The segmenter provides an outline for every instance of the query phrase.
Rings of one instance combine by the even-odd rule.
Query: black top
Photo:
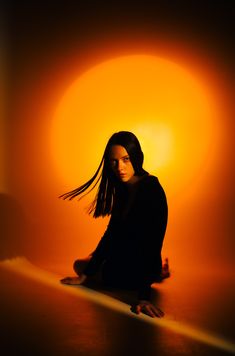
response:
[[[150,300],[151,284],[155,281],[159,281],[162,267],[161,250],[167,224],[168,209],[166,195],[156,176],[146,175],[135,184],[134,189],[129,192],[126,184],[118,193],[107,229],[94,252],[90,261],[84,272],[87,276],[95,274],[101,266],[103,279],[106,285],[128,289],[137,289],[139,299]]]

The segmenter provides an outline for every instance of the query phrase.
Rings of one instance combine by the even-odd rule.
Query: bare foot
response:
[[[85,281],[86,277],[86,276],[82,274],[81,276],[71,277],[66,277],[60,280],[60,281],[62,284],[75,285],[79,285],[83,283]]]

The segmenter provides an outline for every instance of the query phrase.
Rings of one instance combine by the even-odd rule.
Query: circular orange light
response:
[[[56,169],[69,187],[73,188],[89,179],[96,169],[100,161],[107,141],[112,134],[120,130],[128,130],[134,132],[140,140],[145,157],[144,168],[153,174],[158,175],[170,194],[185,190],[185,186],[196,180],[215,155],[216,141],[218,128],[216,123],[214,106],[207,85],[196,77],[191,71],[171,61],[159,57],[148,55],[130,55],[115,58],[101,63],[93,67],[78,78],[66,90],[63,97],[58,104],[52,126],[52,152]]]

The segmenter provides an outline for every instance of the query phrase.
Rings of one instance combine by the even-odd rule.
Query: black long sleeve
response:
[[[124,286],[135,285],[138,291],[138,298],[146,300],[150,299],[151,293],[151,284],[160,276],[161,270],[161,253],[162,245],[166,229],[168,210],[166,196],[164,191],[158,180],[155,176],[145,176],[138,184],[134,199],[125,216],[122,215],[123,210],[119,204],[118,214],[112,214],[108,227],[92,255],[92,257],[84,272],[88,276],[95,274],[99,268],[103,264],[103,273],[105,281],[110,284],[119,286],[123,284]]]
[[[168,209],[166,196],[164,191],[157,178],[153,176],[149,176],[141,187],[139,193],[139,199],[136,203],[138,207],[138,212],[139,218],[136,223],[138,231],[139,243],[141,247],[141,254],[142,266],[139,281],[139,290],[138,295],[139,299],[150,300],[151,290],[151,284],[160,277],[162,265],[161,255],[161,251],[166,229],[168,216]]]

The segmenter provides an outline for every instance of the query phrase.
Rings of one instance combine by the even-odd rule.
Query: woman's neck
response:
[[[133,186],[135,183],[139,181],[141,177],[139,176],[134,176],[127,182],[126,183],[126,184],[129,188],[129,186]]]
[[[132,191],[135,190],[136,187],[138,182],[142,180],[145,177],[143,176],[134,176],[126,183],[125,183],[127,187],[128,191]]]

